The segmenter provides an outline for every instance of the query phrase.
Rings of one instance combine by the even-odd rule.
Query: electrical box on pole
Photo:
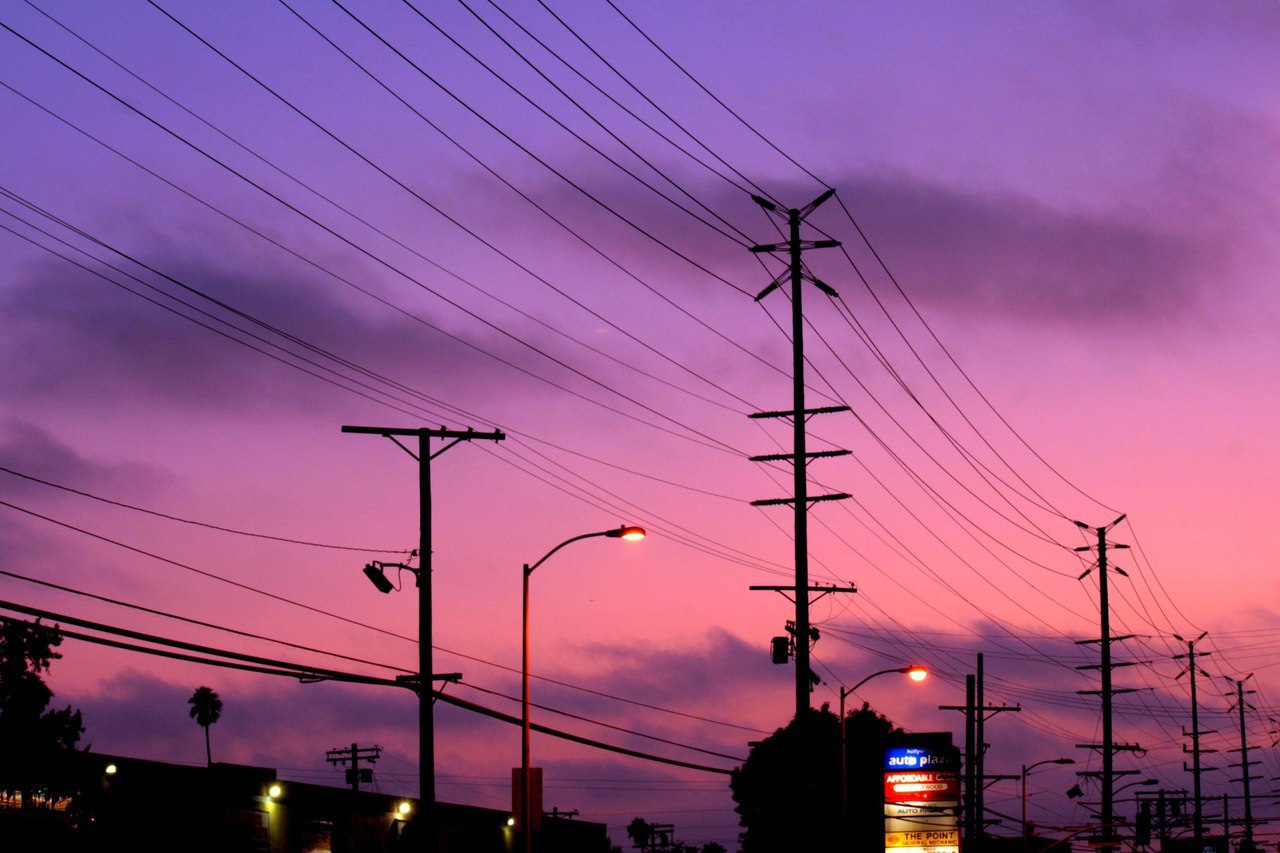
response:
[[[359,766],[362,760],[370,764],[376,763],[383,748],[376,745],[372,747],[359,747],[356,743],[352,743],[350,748],[336,748],[326,753],[326,760],[335,765],[342,764],[350,764],[345,773],[345,779],[354,791],[358,791],[361,784],[372,784],[372,768],[363,768]]]

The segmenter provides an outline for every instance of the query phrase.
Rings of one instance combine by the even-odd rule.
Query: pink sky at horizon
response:
[[[221,526],[317,542],[395,549],[416,547],[416,465],[386,439],[341,434],[342,424],[502,428],[506,442],[455,446],[434,463],[436,669],[465,673],[457,695],[514,714],[518,706],[465,684],[516,696],[521,566],[574,534],[635,522],[650,530],[645,542],[583,541],[558,554],[533,580],[534,672],[679,715],[535,681],[535,702],[736,757],[791,716],[791,668],[770,666],[767,642],[793,614],[781,596],[746,589],[791,578],[790,516],[748,502],[787,494],[787,469],[763,469],[745,457],[787,449],[787,428],[745,416],[790,405],[786,293],[752,301],[782,266],[758,263],[743,247],[779,238],[748,192],[801,206],[825,188],[715,105],[606,4],[551,4],[564,20],[724,161],[725,181],[649,134],[522,36],[491,4],[471,6],[663,173],[659,175],[562,99],[457,4],[415,5],[572,128],[712,225],[678,210],[575,142],[459,52],[408,5],[347,7],[512,137],[649,235],[641,234],[509,144],[331,4],[132,2],[99,9],[71,2],[2,3],[0,237],[0,467],[114,500]],[[1277,454],[1276,215],[1280,8],[1273,4],[798,4],[781,16],[770,3],[617,4],[633,21],[764,136],[839,192],[811,220],[848,247],[805,255],[840,302],[806,291],[812,405],[848,402],[854,413],[812,419],[812,444],[855,452],[811,467],[816,489],[851,492],[857,500],[813,509],[812,578],[858,585],[859,594],[818,601],[820,704],[871,670],[920,660],[937,674],[918,688],[879,679],[858,694],[906,729],[960,732],[964,676],[983,652],[993,699],[1025,706],[989,727],[995,772],[1062,753],[1085,765],[1098,717],[1078,640],[1097,635],[1096,582],[1070,549],[1084,544],[1071,519],[1098,526],[1128,512],[1115,538],[1135,546],[1112,585],[1116,630],[1140,636],[1116,655],[1150,662],[1122,675],[1144,691],[1124,701],[1116,735],[1149,747],[1139,766],[1172,788],[1190,787],[1179,753],[1187,701],[1170,635],[1208,632],[1214,675],[1257,675],[1256,746],[1270,744],[1276,657]],[[67,642],[50,678],[59,702],[81,706],[94,749],[182,761],[204,760],[184,700],[199,683],[219,691],[228,710],[213,732],[214,755],[340,784],[323,751],[354,740],[385,745],[384,790],[415,791],[415,701],[372,688],[296,684]],[[412,667],[414,644],[253,596],[2,506],[0,569],[393,666]],[[417,630],[413,595],[379,595],[359,573],[371,555],[242,538],[103,505],[0,471],[0,501],[410,638]],[[615,845],[631,816],[675,823],[681,839],[735,846],[736,818],[722,777],[646,764],[536,737],[555,805],[610,824]],[[408,387],[390,406],[315,379],[182,320],[41,249],[32,240],[140,290],[110,262],[172,294],[179,288],[25,207],[22,199],[185,284]],[[519,730],[438,705],[440,798],[505,808]],[[0,576],[0,600],[291,661],[303,653],[116,608]],[[678,132],[601,65],[537,3],[497,3],[646,119]],[[527,269],[503,259],[353,156],[165,17],[164,8],[420,195]],[[289,11],[291,6],[581,239],[550,221],[362,75]],[[200,115],[369,222],[362,225],[192,118],[60,28],[40,8]],[[369,253],[311,224],[41,54],[16,31]],[[542,722],[634,748],[728,768],[732,762],[553,715]],[[1038,774],[1034,807],[1046,823],[1081,824],[1064,770]],[[28,97],[205,201],[203,206],[34,106]],[[912,304],[878,266],[840,205],[847,205]],[[872,339],[920,405],[878,363],[861,336]],[[927,373],[880,311],[873,292],[929,367]],[[1230,730],[1215,688],[1212,727]],[[248,222],[286,252],[214,211]],[[942,423],[975,464],[934,429]]]

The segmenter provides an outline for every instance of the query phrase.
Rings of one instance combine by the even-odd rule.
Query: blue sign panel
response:
[[[948,768],[956,764],[955,758],[942,752],[921,747],[895,747],[887,750],[885,756],[885,770],[918,769],[916,770]]]

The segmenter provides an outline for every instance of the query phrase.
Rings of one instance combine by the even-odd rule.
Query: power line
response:
[[[208,657],[154,648],[58,628],[59,634],[68,638],[118,648],[123,650],[214,666],[303,680],[313,679],[378,686],[405,687],[404,683],[394,680],[324,669],[317,669],[290,662],[252,656],[130,631],[96,623],[87,623],[96,630],[142,639],[156,644],[201,651],[216,657]],[[673,759],[590,739],[539,724],[530,724],[533,729],[545,734],[612,752],[675,766],[728,775],[730,770]],[[518,718],[449,695],[441,691],[434,691],[435,699],[506,722],[520,724]],[[7,602],[0,602],[0,608],[32,613],[45,612]],[[33,623],[0,615],[0,622],[18,622],[29,625]],[[71,623],[84,622],[66,617],[58,617]],[[671,743],[685,748],[698,749],[687,745]]]
[[[329,611],[237,581],[164,557],[154,553],[90,531],[16,505],[0,499],[0,505],[64,528],[175,567],[231,586],[312,612],[389,636],[411,642],[416,642],[413,638]]]
[[[368,660],[233,628],[227,626],[204,621],[149,607],[93,593],[87,591],[0,569],[0,575],[106,603],[166,618],[247,638],[260,640],[303,651],[307,651],[372,666],[395,670],[407,674],[415,674],[414,670]]]
[[[606,728],[654,741],[682,747],[716,757],[724,758],[740,763],[745,763],[745,758],[689,745],[658,736],[644,733],[628,728],[607,723],[587,717],[535,703],[531,703],[538,709],[559,715],[586,722]],[[483,693],[515,702],[520,702],[520,698],[485,688],[462,680],[460,684]]]
[[[409,549],[368,548],[322,543],[230,528],[196,520],[181,517],[107,498],[17,471],[13,469],[0,465],[0,471],[26,480],[74,494],[117,507],[173,521],[236,535],[320,548],[368,553],[401,554],[411,553]]]

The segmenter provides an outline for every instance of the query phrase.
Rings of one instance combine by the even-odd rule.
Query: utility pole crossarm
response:
[[[833,414],[851,411],[850,407],[843,405],[800,409],[801,416],[806,418],[813,415],[822,414]],[[794,418],[797,410],[787,410],[783,411],[771,411],[748,414],[748,418],[755,419]]]
[[[827,458],[849,455],[853,452],[846,449],[838,449],[836,450],[810,451],[805,454],[806,459]],[[779,453],[777,454],[768,454],[749,457],[749,461],[758,462],[781,461],[793,461],[796,456],[792,453]]]
[[[380,435],[384,437],[399,436],[424,436],[438,438],[447,438],[465,440],[505,440],[506,435],[499,430],[482,432],[469,428],[462,430],[453,430],[442,427],[438,429],[355,426],[343,425],[340,430],[344,433]]]
[[[847,493],[831,493],[822,495],[808,496],[803,497],[803,503],[813,503],[818,502],[850,499],[852,496]],[[774,499],[766,499],[751,501],[750,506],[765,506],[795,504],[801,503],[801,499],[795,498],[776,498]]]

